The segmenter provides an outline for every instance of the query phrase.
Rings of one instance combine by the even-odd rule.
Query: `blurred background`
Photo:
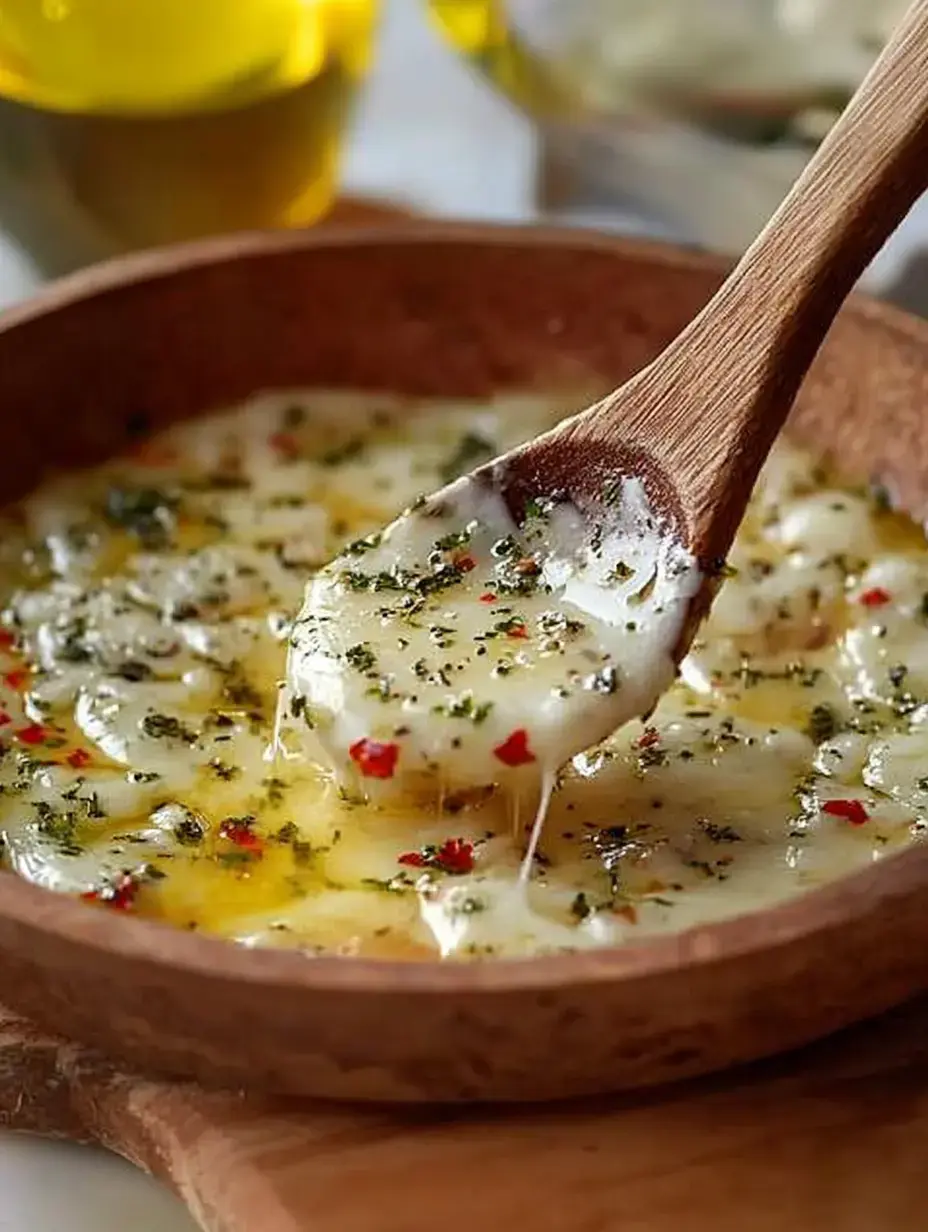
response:
[[[6,266],[23,267],[30,276],[53,276],[120,252],[228,230],[311,225],[327,218],[339,193],[359,194],[445,215],[517,220],[541,216],[661,235],[736,254],[759,230],[868,69],[907,0],[0,0],[0,227],[6,239]],[[872,274],[873,285],[909,300],[918,299],[909,260],[925,227],[910,226]]]

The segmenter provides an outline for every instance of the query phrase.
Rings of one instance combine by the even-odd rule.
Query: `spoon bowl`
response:
[[[873,1014],[928,986],[923,917],[928,875],[928,847],[918,846],[777,908],[612,951],[476,965],[381,962],[252,950],[139,919],[113,917],[0,872],[0,958],[5,1002],[51,1028],[146,1070],[292,1094],[387,1100],[543,1099],[662,1082],[786,1049]],[[125,447],[141,427],[154,429],[244,399],[260,389],[322,386],[468,397],[503,389],[576,390],[580,406],[591,388],[617,386],[654,357],[698,312],[723,280],[723,264],[675,249],[580,232],[422,225],[395,233],[274,235],[225,239],[103,266],[50,289],[0,321],[0,405],[4,426],[5,497],[15,500],[51,469],[94,463]],[[920,521],[928,517],[928,454],[922,412],[928,387],[928,326],[884,306],[857,299],[841,316],[802,390],[787,430],[794,440],[834,459],[846,474],[879,481],[899,507]]]

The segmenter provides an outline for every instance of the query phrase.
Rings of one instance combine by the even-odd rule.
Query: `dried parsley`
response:
[[[369,642],[362,642],[349,647],[345,654],[345,658],[350,665],[360,672],[367,672],[373,670],[376,666],[376,656]]]
[[[479,463],[491,459],[498,449],[492,440],[476,432],[467,431],[460,438],[454,449],[438,467],[438,473],[443,483],[450,483]]]
[[[572,915],[580,922],[584,921],[591,915],[593,910],[589,903],[586,894],[578,891],[571,903],[570,910]]]
[[[815,743],[821,743],[833,738],[841,728],[835,710],[830,706],[823,703],[816,705],[811,709],[805,731]]]
[[[155,712],[151,712],[142,719],[141,727],[144,734],[154,739],[173,739],[189,744],[196,743],[197,735],[179,721],[176,717]]]
[[[105,518],[112,526],[122,529],[135,536],[144,548],[159,549],[168,546],[175,523],[175,516],[178,500],[176,496],[152,487],[113,486],[106,493],[103,512]]]

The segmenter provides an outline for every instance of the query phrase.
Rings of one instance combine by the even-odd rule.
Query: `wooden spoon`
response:
[[[702,313],[653,363],[593,407],[437,493],[379,534],[355,544],[310,582],[291,642],[282,715],[297,748],[308,739],[321,741],[347,789],[401,792],[426,780],[450,795],[518,777],[526,765],[540,770],[540,802],[522,874],[527,879],[557,768],[625,723],[653,709],[705,613],[760,470],[825,335],[855,281],[928,183],[928,0],[917,0],[844,114],[770,223]],[[517,679],[502,686],[487,639],[524,638]],[[436,636],[478,649],[452,663],[433,663]],[[553,619],[570,632],[554,656],[533,635]],[[379,692],[352,656],[360,647],[388,685]],[[386,586],[403,594],[393,605],[370,599]],[[420,680],[412,696],[391,682],[408,679],[410,666]],[[497,591],[521,606],[496,609]],[[310,715],[313,737],[301,726]],[[523,565],[535,582],[517,575]],[[461,736],[462,717],[473,724]]]
[[[666,515],[706,572],[706,581],[691,604],[691,616],[676,651],[681,657],[712,597],[717,566],[730,547],[760,469],[787,416],[799,388],[838,311],[859,276],[928,185],[928,1],[915,0],[843,114],[764,230],[707,306],[655,361],[596,405],[495,463],[516,516],[525,496],[566,492],[581,508],[593,502],[616,473],[643,477],[652,504]]]

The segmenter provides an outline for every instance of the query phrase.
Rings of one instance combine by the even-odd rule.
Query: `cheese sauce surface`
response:
[[[648,723],[631,722],[554,773],[565,716],[573,751],[584,742],[577,721],[591,701],[634,693],[637,658],[610,644],[589,604],[565,602],[557,546],[565,533],[559,510],[539,509],[536,527],[501,527],[499,510],[451,520],[415,518],[399,535],[411,588],[376,580],[392,568],[374,531],[421,496],[556,422],[568,408],[553,397],[508,395],[478,404],[318,392],[265,398],[141,442],[133,454],[92,471],[53,479],[1,519],[0,580],[6,606],[0,640],[0,823],[5,863],[28,880],[88,899],[88,909],[128,911],[252,944],[399,958],[516,956],[618,944],[767,906],[834,879],[920,837],[928,824],[928,546],[919,528],[887,510],[880,494],[842,483],[786,443],[776,449],[757,488],[711,617]],[[635,596],[645,608],[677,574],[669,556],[655,574],[645,555],[605,560],[595,581],[622,612],[622,648],[635,636]],[[541,753],[548,769],[549,811],[527,886],[518,877],[542,784],[523,768]],[[443,788],[423,792],[402,756],[439,757]],[[481,621],[461,624],[445,600],[460,588]],[[317,632],[335,609],[334,631]]]

